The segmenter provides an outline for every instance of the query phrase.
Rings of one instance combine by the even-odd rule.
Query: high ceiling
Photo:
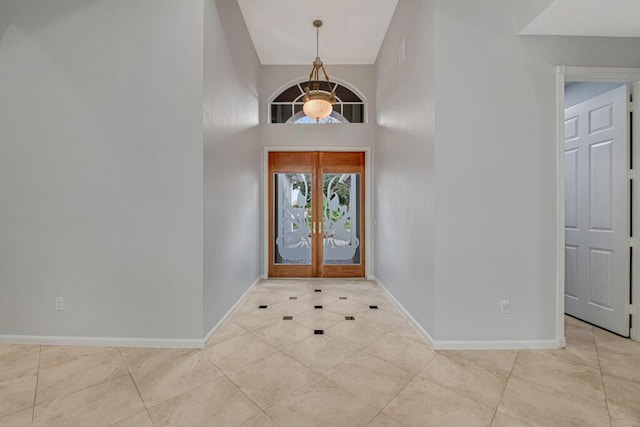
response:
[[[374,64],[380,47],[396,7],[398,0],[325,0],[321,1],[299,0],[238,0],[244,18],[261,63],[267,65],[287,65],[306,64],[311,65],[316,55],[316,31],[312,24],[314,19],[320,19],[325,23],[320,30],[320,58],[327,64]]]
[[[316,33],[312,23],[315,19],[323,20],[324,24],[320,31],[320,56],[326,64],[374,64],[375,60],[398,2],[398,0],[325,0],[318,2],[307,0],[237,0],[261,63],[267,65],[311,65],[316,53]],[[519,33],[525,35],[560,35],[583,36],[640,37],[640,0],[518,0],[547,6]]]
[[[580,36],[631,37],[640,37],[640,0],[555,0],[525,27],[520,33],[524,35],[557,35]]]

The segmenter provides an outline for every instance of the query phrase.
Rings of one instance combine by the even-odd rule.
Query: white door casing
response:
[[[626,84],[618,88],[565,110],[565,309],[566,313],[624,336],[629,336],[629,283],[630,260],[629,244],[630,226],[630,189],[628,172],[630,131],[629,118],[629,90]]]

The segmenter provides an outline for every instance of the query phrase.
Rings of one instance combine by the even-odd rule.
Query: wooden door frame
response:
[[[321,147],[313,146],[309,147],[305,146],[294,147],[290,146],[283,147],[277,146],[264,147],[263,160],[263,238],[262,247],[263,259],[262,278],[268,278],[269,266],[269,247],[270,243],[269,236],[269,184],[270,180],[269,175],[269,152],[276,152],[365,152],[365,174],[364,187],[366,192],[364,205],[365,223],[364,232],[367,237],[365,241],[365,251],[366,255],[365,266],[365,279],[373,280],[371,261],[374,259],[373,254],[373,239],[371,215],[373,204],[373,195],[371,189],[373,188],[372,169],[372,150],[370,146],[343,147]]]
[[[633,119],[631,125],[636,147],[640,139],[640,68],[558,66],[556,70],[556,147],[557,151],[556,166],[556,188],[557,198],[556,221],[557,246],[556,259],[556,342],[563,348],[566,344],[564,326],[564,298],[565,270],[564,249],[565,245],[564,228],[564,210],[565,196],[564,189],[565,181],[564,148],[565,128],[564,124],[565,98],[565,82],[595,82],[630,83],[633,87]],[[633,317],[630,333],[630,339],[640,342],[640,284],[640,245],[636,244],[634,256],[631,263],[632,273],[632,293],[634,297],[633,306],[629,310]],[[640,184],[636,183],[632,190],[632,216],[631,221],[634,233],[634,239],[637,243],[640,232]],[[636,170],[640,170],[640,149],[634,149],[632,153],[632,161]]]

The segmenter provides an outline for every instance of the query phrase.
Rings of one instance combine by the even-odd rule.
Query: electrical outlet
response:
[[[501,300],[499,303],[500,309],[500,313],[502,314],[506,314],[510,313],[510,301],[508,300]]]
[[[56,297],[55,300],[55,307],[56,311],[64,311],[64,304],[63,297]]]

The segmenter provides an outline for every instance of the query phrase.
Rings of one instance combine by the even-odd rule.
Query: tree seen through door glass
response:
[[[358,218],[359,212],[359,202],[360,174],[323,174],[323,203],[322,207],[323,215],[323,256],[325,265],[336,264],[360,264],[360,230]]]

